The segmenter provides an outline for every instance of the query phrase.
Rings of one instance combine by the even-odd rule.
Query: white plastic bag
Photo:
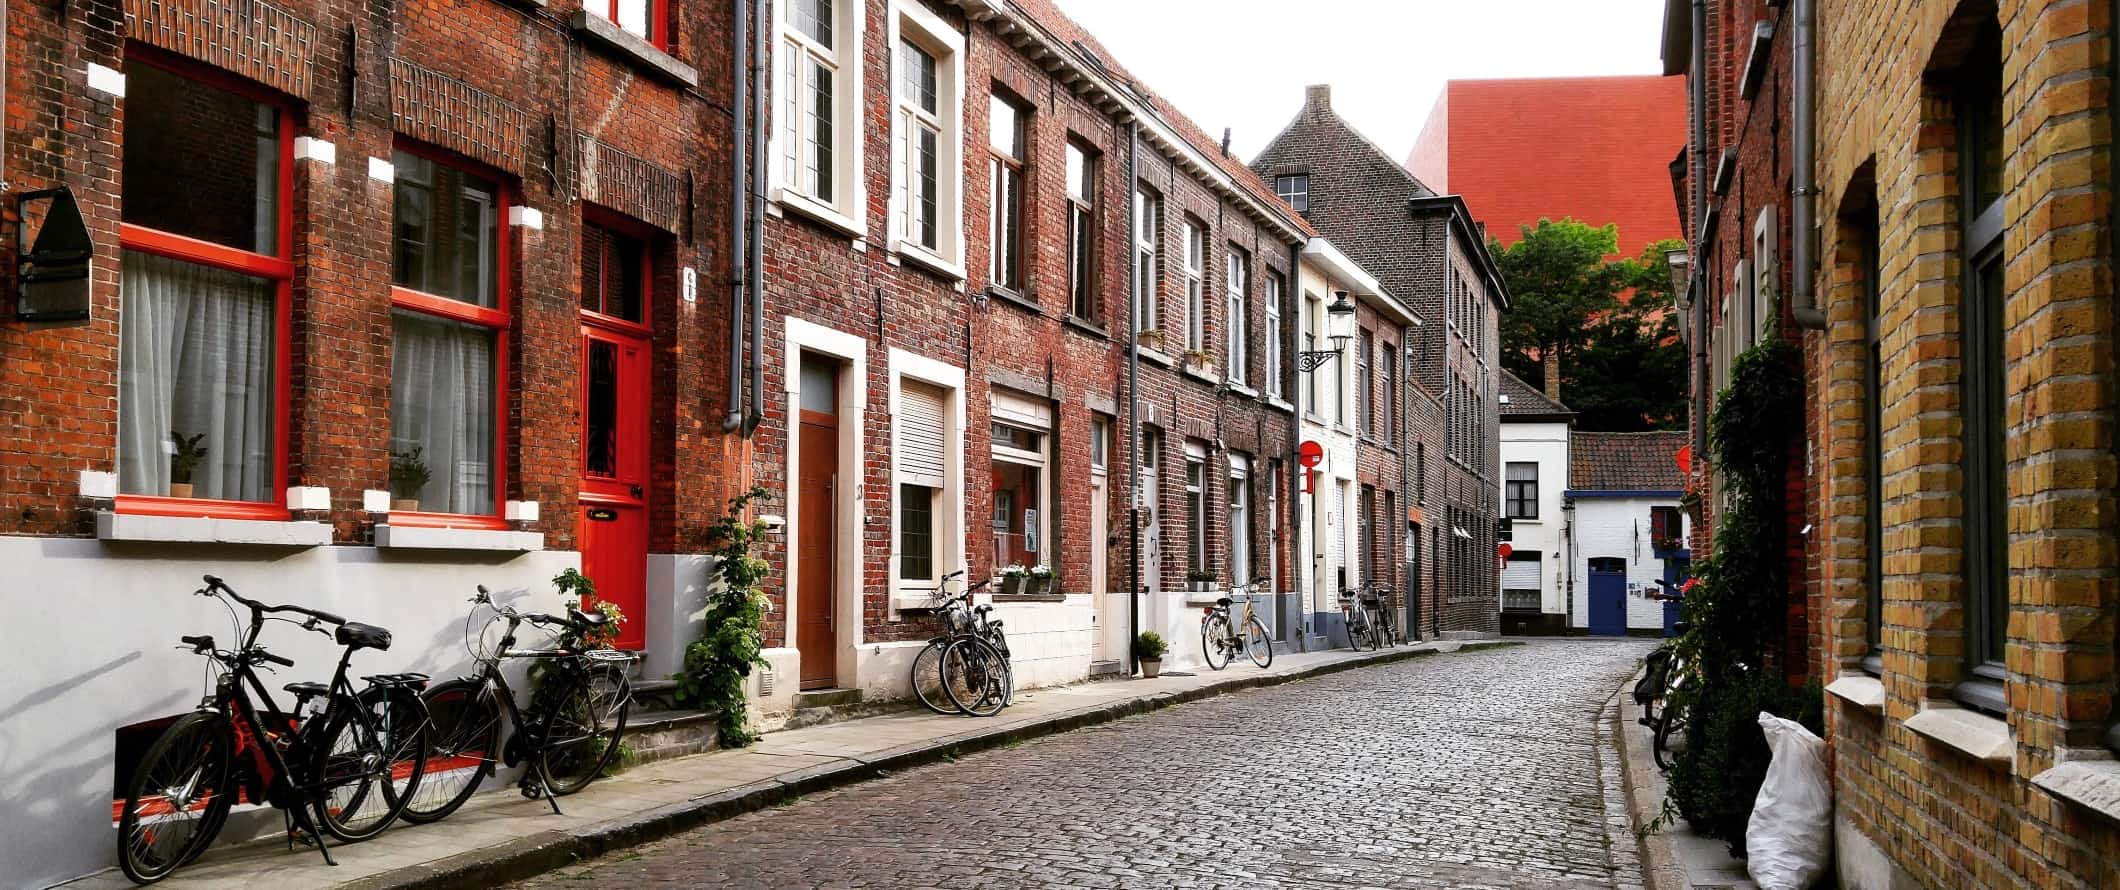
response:
[[[1825,742],[1800,724],[1762,711],[1757,718],[1772,754],[1771,761],[1748,824],[1746,842],[1749,874],[1762,890],[1806,890],[1824,874],[1831,861],[1832,825],[1832,794],[1824,760]]]

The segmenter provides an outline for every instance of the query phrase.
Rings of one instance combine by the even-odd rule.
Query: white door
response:
[[[1142,529],[1142,584],[1145,591],[1151,593],[1159,592],[1162,561],[1159,488],[1158,484],[1160,469],[1160,436],[1144,436],[1141,465]]]

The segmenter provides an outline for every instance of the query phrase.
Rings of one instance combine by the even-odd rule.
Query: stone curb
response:
[[[1648,832],[1643,829],[1661,812],[1662,802],[1648,799],[1650,786],[1649,774],[1657,769],[1650,750],[1630,747],[1627,729],[1642,713],[1632,696],[1633,687],[1647,673],[1644,667],[1624,683],[1616,697],[1617,707],[1612,709],[1609,726],[1621,763],[1621,777],[1634,833],[1639,844],[1645,879],[1650,890],[1688,890],[1692,886],[1680,857],[1669,836],[1661,831]]]
[[[812,766],[672,804],[589,825],[577,832],[543,831],[502,844],[353,881],[341,886],[358,890],[403,890],[489,886],[531,877],[596,856],[668,837],[694,828],[786,802],[808,794],[884,776],[900,770],[1116,720],[1237,691],[1265,687],[1424,656],[1523,645],[1513,641],[1468,642],[1448,648],[1392,649],[1285,673],[1238,675],[1204,686],[1125,699],[894,748],[863,758]]]

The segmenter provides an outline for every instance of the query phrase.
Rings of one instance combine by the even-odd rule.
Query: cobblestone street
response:
[[[519,885],[528,889],[596,886],[869,887],[1393,887],[1568,888],[1639,886],[1641,871],[1625,827],[1608,831],[1608,814],[1620,813],[1615,769],[1595,726],[1603,705],[1649,647],[1646,641],[1576,639],[1417,659],[1216,698],[981,754],[810,797],[565,869]]]

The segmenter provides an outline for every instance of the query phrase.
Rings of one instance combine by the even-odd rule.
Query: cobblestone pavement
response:
[[[979,754],[816,795],[541,876],[518,887],[885,887],[898,888],[1091,887],[1575,888],[1639,886],[1643,880],[1600,719],[1604,704],[1650,647],[1644,641],[1571,639],[1416,659],[1206,700]]]

